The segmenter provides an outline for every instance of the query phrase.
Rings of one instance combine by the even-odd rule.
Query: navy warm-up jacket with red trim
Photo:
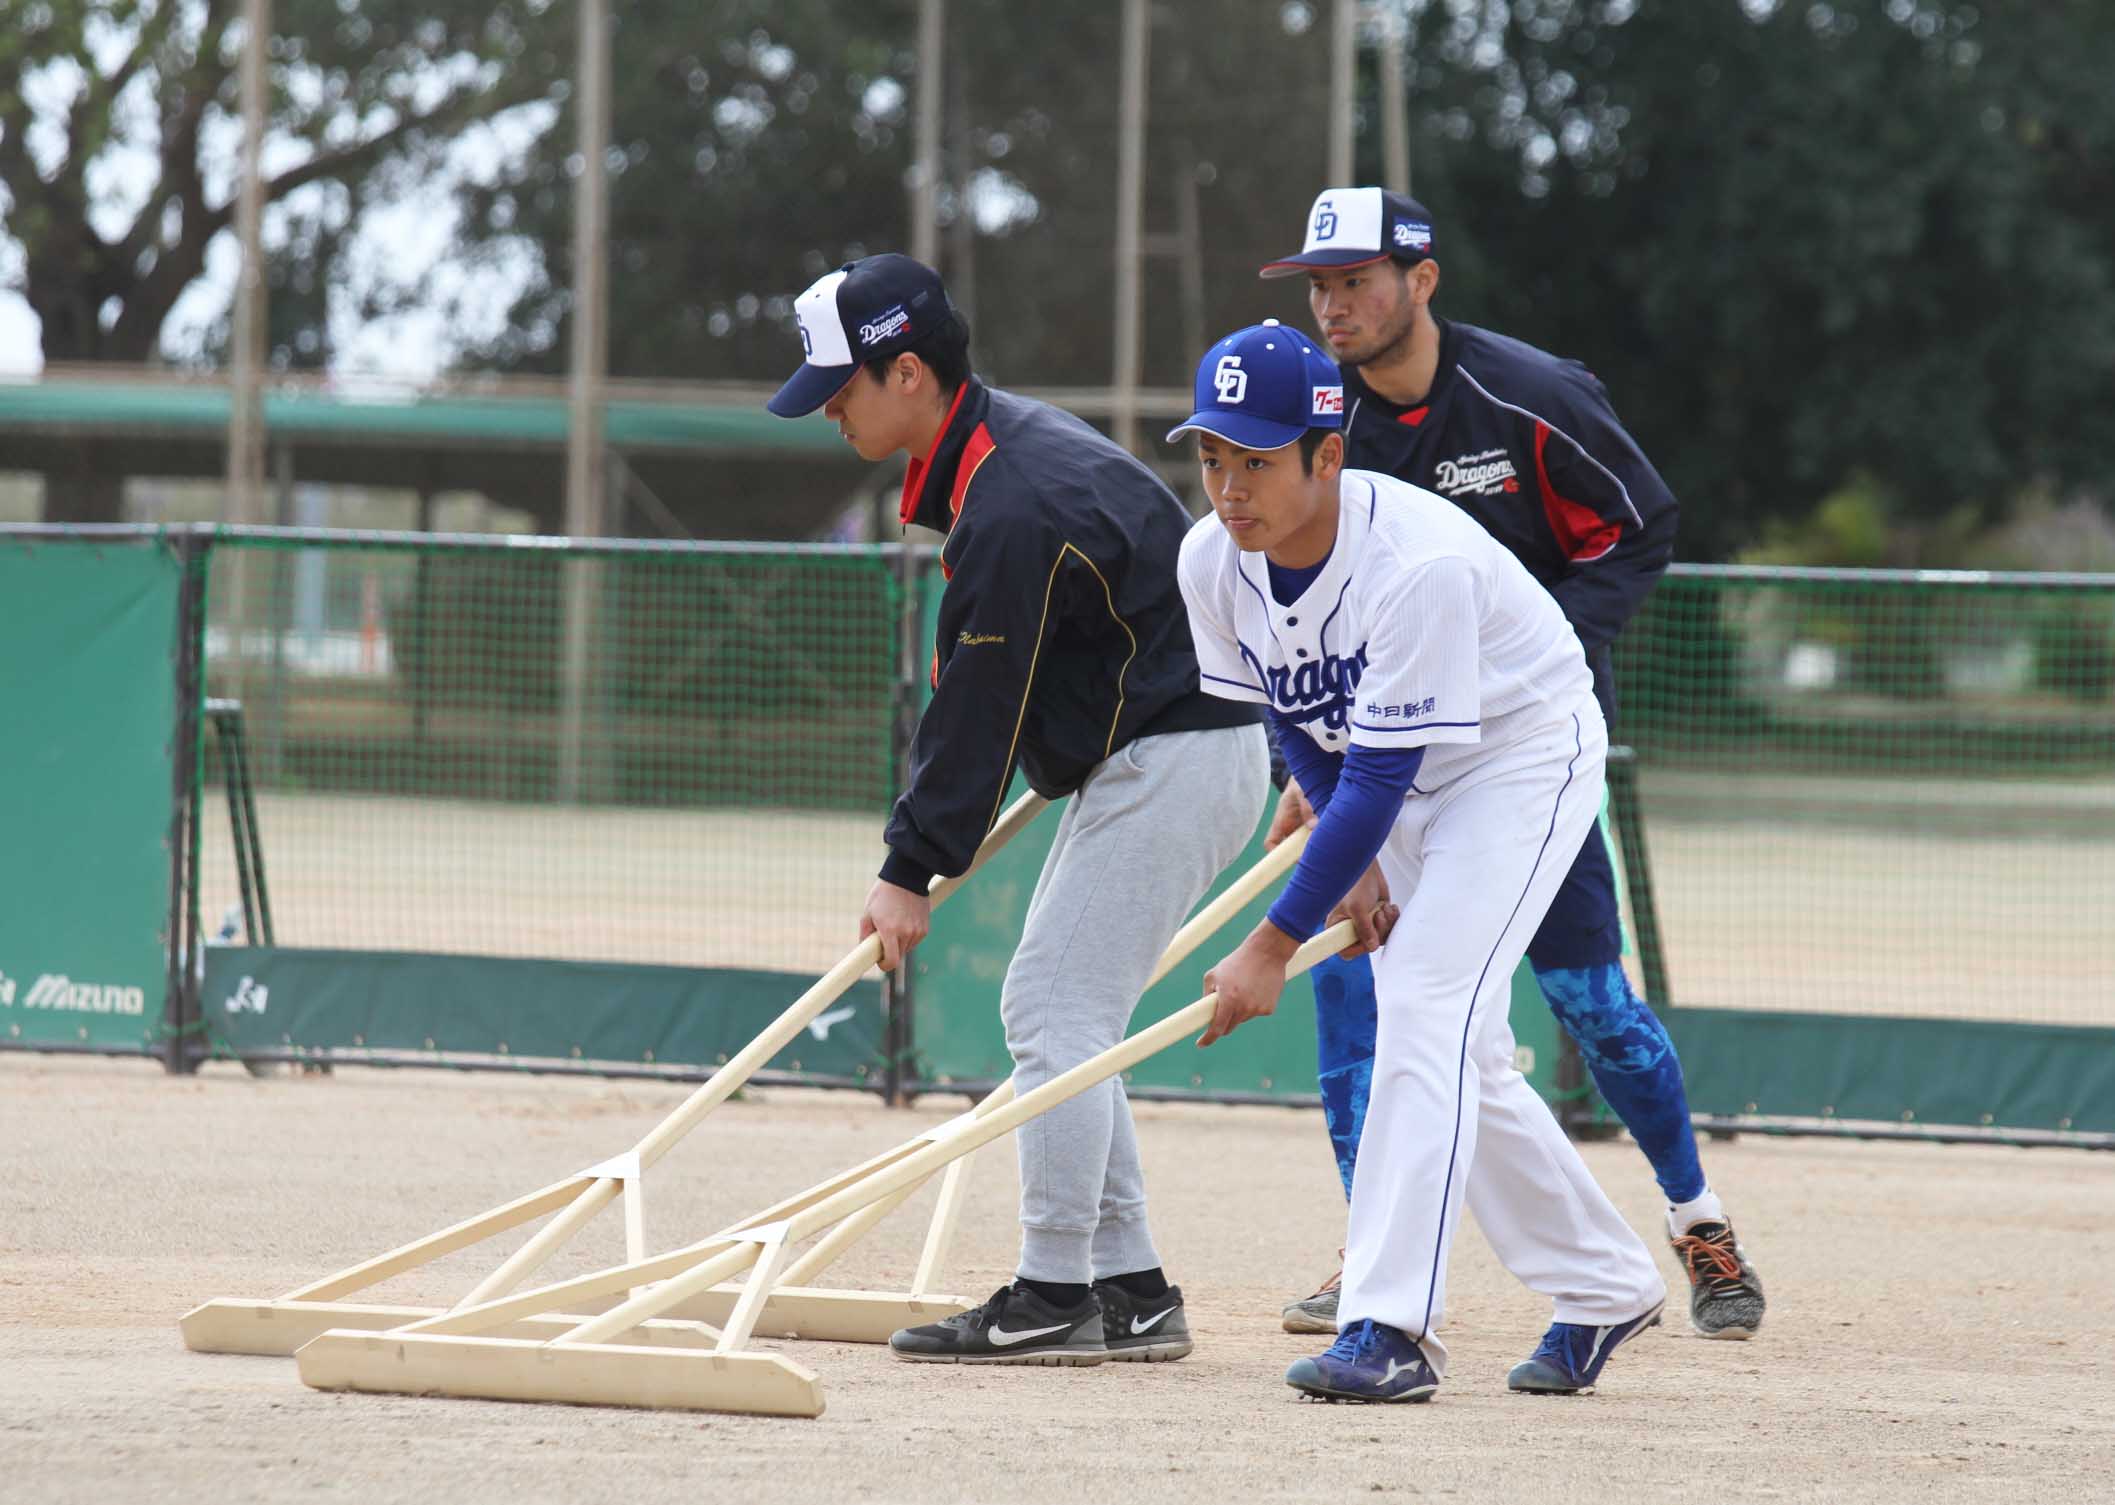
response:
[[[1404,409],[1367,389],[1354,368],[1344,368],[1347,465],[1382,472],[1446,496],[1472,515],[1550,590],[1583,644],[1603,713],[1613,726],[1616,708],[1609,646],[1672,560],[1678,508],[1666,485],[1621,425],[1600,382],[1580,364],[1474,326],[1442,320],[1439,362],[1433,386],[1423,402]]]
[[[933,875],[963,872],[996,818],[1017,765],[1035,791],[1051,799],[1070,794],[1107,758],[1141,736],[1253,723],[1259,708],[1204,695],[1175,568],[1190,518],[1170,490],[1141,462],[1087,424],[1051,406],[985,386],[973,378],[959,392],[930,454],[909,466],[901,517],[946,532],[940,560],[948,582],[940,604],[930,700],[913,741],[909,782],[887,825],[883,879],[921,893]]]

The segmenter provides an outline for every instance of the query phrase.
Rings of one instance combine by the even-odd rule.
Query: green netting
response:
[[[896,777],[891,732],[914,661],[893,552],[695,546],[643,549],[223,538],[212,548],[207,640],[210,692],[244,701],[277,938],[282,945],[818,971],[841,955],[873,870]],[[1620,741],[1635,746],[1672,1001],[1683,1006],[2115,1026],[2115,676],[2115,582],[1678,567],[1619,644]],[[207,739],[203,914],[209,933],[236,907],[238,885],[213,737]]]
[[[1617,648],[1621,708],[1616,740],[1635,745],[1673,1002],[1682,1005],[2115,1026],[2115,578],[2036,582],[2014,577],[1678,568],[1663,582]]]
[[[206,642],[209,692],[244,704],[277,942],[284,945],[816,970],[841,956],[879,853],[879,832],[895,785],[891,731],[899,665],[895,561],[884,551],[670,547],[648,551],[223,540],[211,554]],[[208,739],[202,909],[210,933],[238,901],[216,739]]]

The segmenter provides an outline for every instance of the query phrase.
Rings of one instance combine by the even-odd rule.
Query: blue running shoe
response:
[[[1565,1394],[1589,1391],[1615,1348],[1661,1320],[1662,1304],[1624,1323],[1601,1327],[1556,1323],[1549,1328],[1532,1356],[1509,1371],[1508,1387],[1515,1392]]]
[[[1437,1377],[1414,1339],[1398,1329],[1365,1318],[1344,1329],[1330,1349],[1318,1357],[1298,1359],[1287,1371],[1286,1382],[1303,1393],[1330,1401],[1342,1400],[1391,1403],[1428,1401],[1439,1387]]]

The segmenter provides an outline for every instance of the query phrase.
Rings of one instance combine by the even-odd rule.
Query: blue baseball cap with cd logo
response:
[[[1412,198],[1376,187],[1327,189],[1317,196],[1309,212],[1305,242],[1299,253],[1265,265],[1258,274],[1267,279],[1360,265],[1391,259],[1412,265],[1433,255],[1433,222],[1429,211]]]
[[[817,280],[796,299],[794,309],[807,358],[766,405],[774,415],[791,418],[814,412],[838,393],[865,362],[900,352],[956,316],[938,273],[905,254],[885,253],[848,263]]]
[[[1308,337],[1272,319],[1229,335],[1211,347],[1200,361],[1195,382],[1193,415],[1165,435],[1171,441],[1188,431],[1207,432],[1245,449],[1272,450],[1295,444],[1309,428],[1340,429],[1343,411],[1343,386],[1338,368]]]

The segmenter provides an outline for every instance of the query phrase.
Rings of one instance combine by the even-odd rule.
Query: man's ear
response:
[[[1335,479],[1344,467],[1345,449],[1341,432],[1331,431],[1317,448],[1314,459],[1314,472],[1319,479],[1326,481]]]
[[[900,388],[907,393],[916,391],[921,381],[928,378],[928,369],[919,357],[907,351],[899,354],[895,359],[893,369],[897,377]]]
[[[1436,260],[1428,258],[1411,267],[1408,275],[1413,302],[1421,306],[1427,304],[1435,294],[1440,280],[1440,268]]]

